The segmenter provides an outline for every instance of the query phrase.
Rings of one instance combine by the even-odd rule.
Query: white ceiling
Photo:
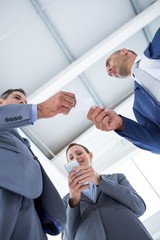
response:
[[[0,0],[0,65],[1,93],[9,88],[14,88],[21,87],[25,89],[28,95],[29,102],[36,103],[44,100],[59,90],[64,90],[74,92],[78,99],[92,98],[95,105],[110,107],[117,110],[120,113],[134,118],[131,108],[133,99],[133,81],[131,78],[120,80],[107,76],[105,68],[105,61],[107,56],[113,51],[122,47],[129,48],[141,54],[149,42],[160,25],[160,0],[155,1],[151,0],[56,0]],[[86,119],[87,111],[82,111],[76,112],[72,111],[68,116],[60,115],[48,120],[43,120],[36,122],[34,126],[25,127],[21,130],[31,139],[38,148],[62,174],[66,180],[66,173],[63,166],[65,162],[65,149],[70,142],[77,141],[88,146],[95,154],[94,164],[97,171],[103,172],[114,164],[132,153],[141,151],[123,139],[118,136],[113,132],[107,133],[98,130]],[[154,234],[158,231],[154,230]]]

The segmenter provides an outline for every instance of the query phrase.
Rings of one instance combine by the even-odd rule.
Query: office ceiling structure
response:
[[[0,0],[0,71],[1,93],[9,88],[22,88],[26,90],[29,103],[37,103],[43,101],[59,91],[69,91],[75,93],[77,100],[77,107],[66,116],[60,114],[54,118],[39,120],[32,126],[28,126],[20,130],[21,134],[29,138],[34,149],[40,157],[46,170],[58,189],[61,195],[67,194],[67,174],[64,168],[65,160],[65,150],[69,143],[76,142],[86,145],[94,154],[93,162],[95,169],[101,173],[120,171],[125,173],[135,187],[143,195],[148,207],[145,215],[142,220],[155,240],[160,239],[160,187],[156,184],[160,180],[157,175],[152,173],[159,167],[160,157],[137,148],[127,141],[121,138],[114,132],[103,132],[95,128],[87,118],[89,100],[94,105],[102,106],[114,109],[119,113],[134,119],[132,111],[133,95],[133,82],[132,78],[118,79],[107,76],[105,66],[105,59],[114,51],[123,47],[129,48],[141,55],[160,25],[160,0],[61,0]]]

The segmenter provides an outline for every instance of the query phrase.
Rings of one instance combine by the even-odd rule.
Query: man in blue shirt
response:
[[[135,81],[134,86],[134,98],[133,111],[136,118],[137,122],[118,114],[111,109],[96,107],[91,108],[88,114],[88,119],[92,121],[98,129],[105,131],[115,130],[116,133],[130,141],[135,145],[140,148],[150,151],[154,153],[160,154],[160,27],[156,33],[152,41],[145,50],[143,55],[139,56],[134,52],[130,50],[124,48],[115,52],[107,59],[106,64],[107,73],[111,76],[119,78],[124,78],[129,76],[133,77]]]

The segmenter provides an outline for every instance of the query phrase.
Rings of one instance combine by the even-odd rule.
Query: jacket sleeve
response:
[[[102,192],[106,194],[114,199],[123,205],[128,208],[135,213],[138,217],[142,215],[145,211],[146,210],[146,206],[143,200],[137,193],[126,178],[124,174],[115,174],[111,175],[102,175],[102,179],[99,186],[98,186]]]
[[[7,104],[9,105],[1,106],[0,109],[0,129],[6,129],[22,127],[28,125],[33,124],[31,118],[31,113],[32,105],[30,104]]]
[[[131,142],[136,146],[142,149],[158,154],[160,154],[160,129],[157,125],[152,123],[147,120],[147,124],[144,126],[130,119],[123,116],[122,116],[124,124],[124,131],[115,131],[116,133],[122,137],[126,138],[127,140]]]
[[[160,59],[160,27],[155,34],[151,43],[149,43],[148,47],[145,49],[144,54],[147,57],[151,59]]]
[[[69,204],[69,195],[66,195],[63,199],[64,204],[66,208],[67,222],[65,226],[65,228],[63,232],[62,231],[62,235],[61,239],[66,240],[73,240],[75,239],[75,235],[77,231],[78,225],[79,227],[79,222],[81,218],[80,211],[80,204],[78,204],[75,208],[71,208]]]

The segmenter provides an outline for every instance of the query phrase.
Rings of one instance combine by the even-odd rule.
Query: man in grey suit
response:
[[[151,240],[152,238],[142,223],[138,218],[140,216],[145,212],[146,207],[144,201],[137,193],[123,174],[113,174],[99,175],[93,168],[91,162],[93,155],[85,146],[75,143],[71,143],[67,149],[66,152],[68,162],[72,162],[74,159],[77,160],[80,166],[74,168],[70,173],[68,177],[69,193],[63,198],[66,208],[67,218],[67,222],[65,226],[65,229],[62,234],[62,239],[65,240]]]
[[[64,114],[68,114],[71,109],[75,106],[76,102],[74,94],[67,92],[59,92],[43,102],[36,105],[27,104],[25,91],[22,89],[9,89],[1,95],[0,100],[0,182],[0,240],[43,240],[47,239],[46,233],[53,235],[59,234],[64,228],[66,221],[66,215],[64,206],[61,198],[55,187],[51,182],[38,160],[31,150],[30,145],[28,140],[21,137],[16,128],[32,124],[38,119],[52,117],[60,113]]]

